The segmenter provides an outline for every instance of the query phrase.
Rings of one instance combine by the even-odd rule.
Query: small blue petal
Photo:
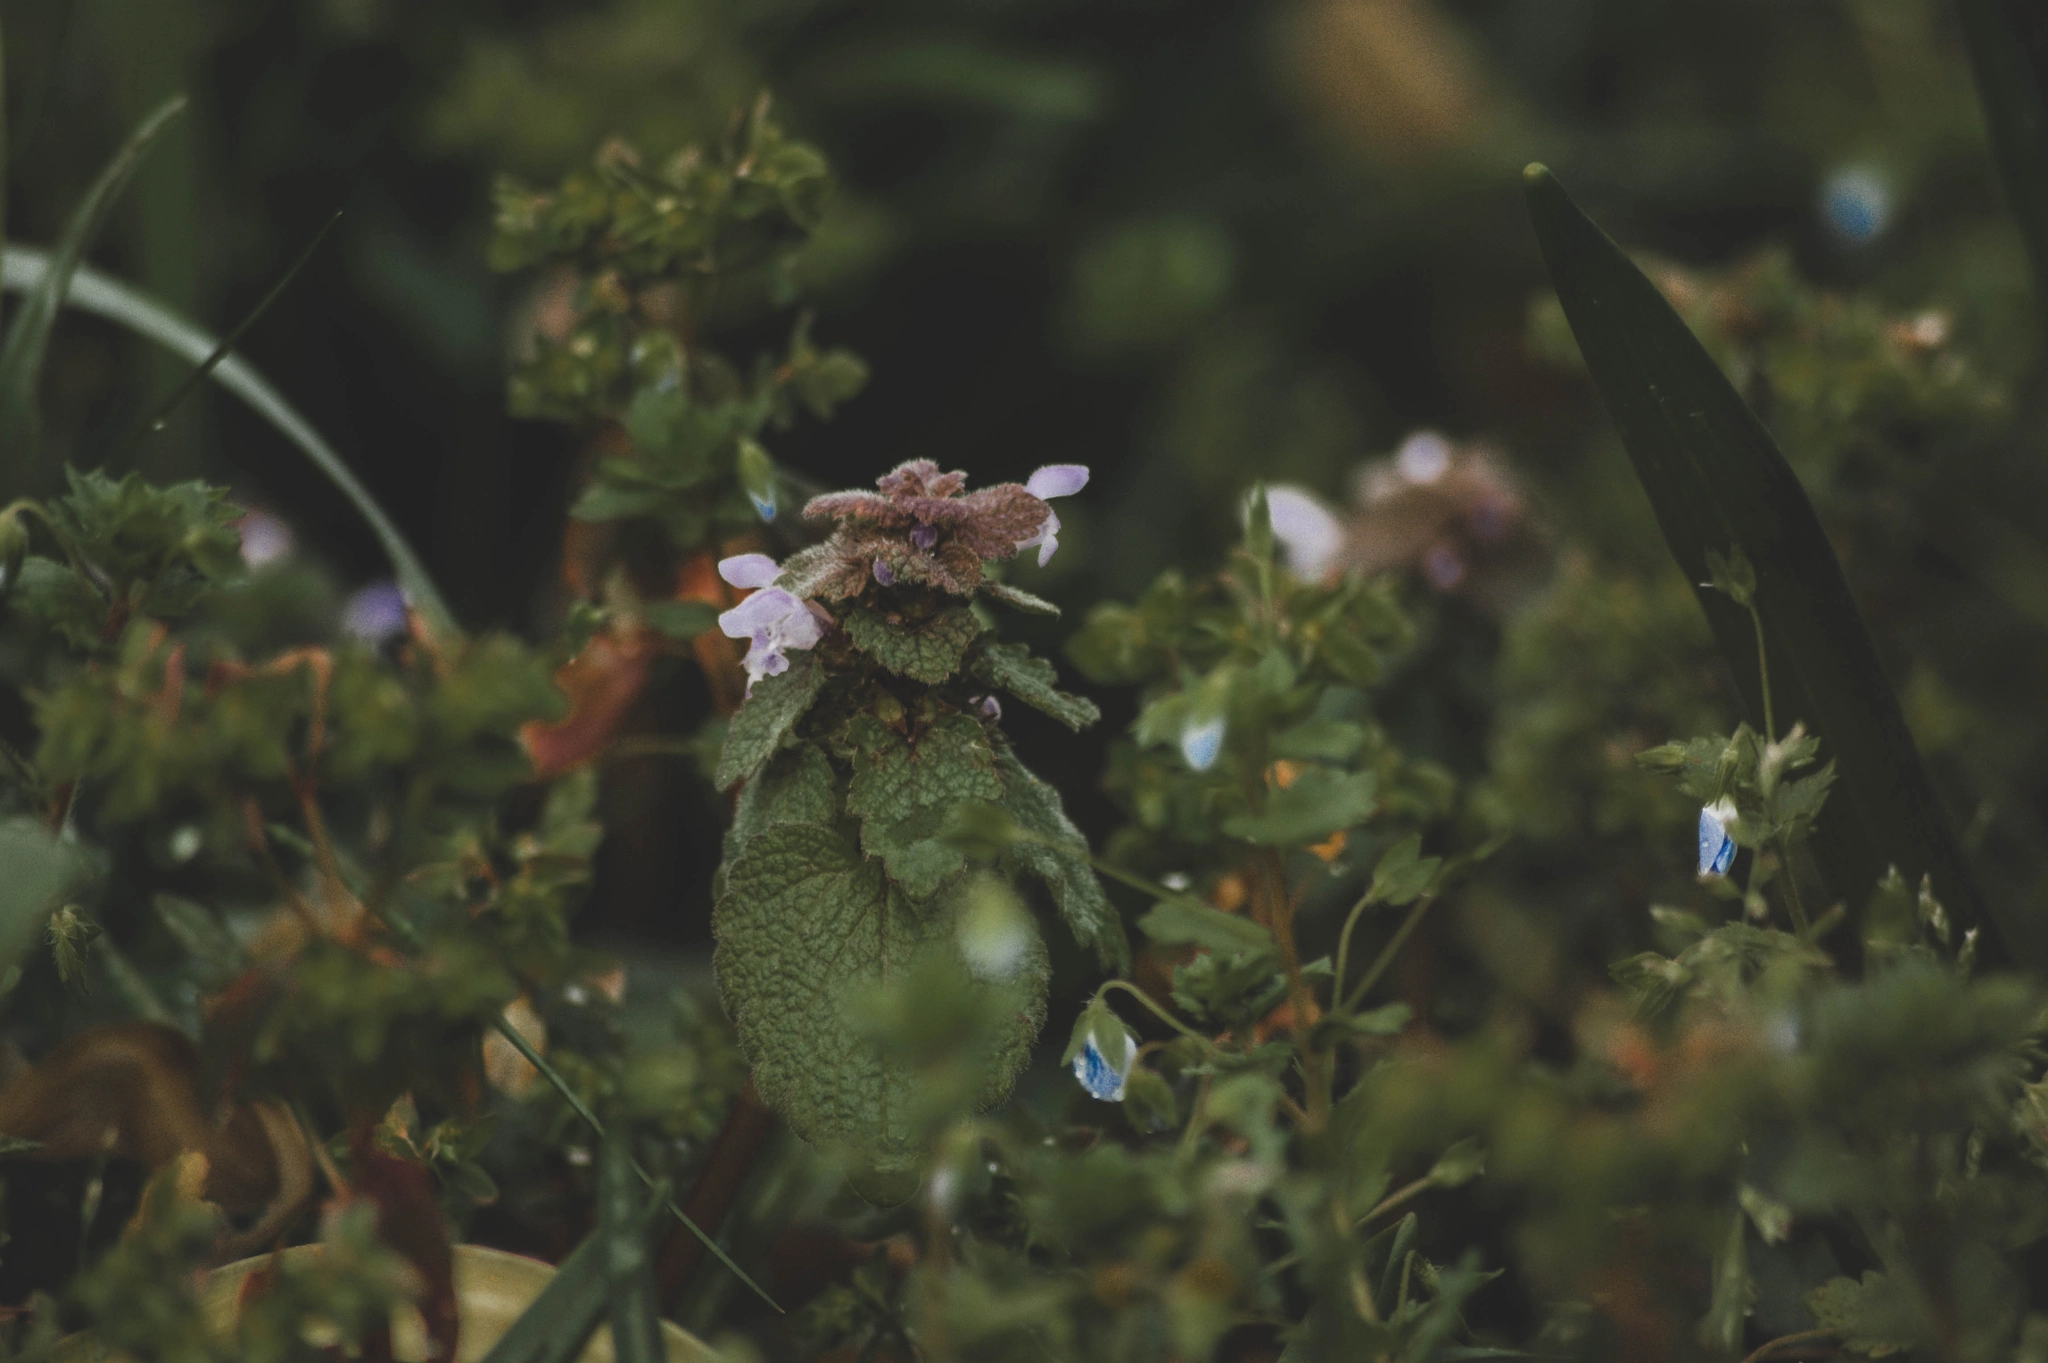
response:
[[[749,498],[760,518],[765,522],[773,522],[777,514],[778,508],[772,491],[764,497],[749,491]]]
[[[1864,246],[1885,233],[1893,215],[1894,200],[1891,185],[1883,175],[1869,167],[1853,166],[1839,169],[1828,177],[1820,190],[1821,211],[1830,228],[1851,246]]]
[[[1135,1045],[1126,1041],[1129,1052],[1122,1070],[1117,1069],[1102,1054],[1093,1036],[1087,1040],[1083,1052],[1074,1058],[1073,1069],[1076,1078],[1091,1097],[1107,1102],[1120,1102],[1124,1095],[1126,1078],[1130,1064],[1135,1055]]]
[[[1698,825],[1698,874],[1702,876],[1724,876],[1731,866],[1737,850],[1736,843],[1727,830],[1727,819],[1733,816],[1733,810],[1709,805],[1701,809]]]
[[[1225,719],[1220,716],[1198,723],[1191,723],[1184,728],[1180,741],[1181,751],[1190,768],[1198,772],[1205,772],[1213,766],[1219,756],[1225,732]]]

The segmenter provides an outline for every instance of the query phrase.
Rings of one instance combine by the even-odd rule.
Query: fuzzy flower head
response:
[[[788,591],[772,585],[783,571],[766,555],[755,553],[727,558],[719,563],[720,576],[732,586],[754,590],[742,602],[719,616],[719,628],[728,637],[750,641],[743,663],[748,679],[748,692],[761,677],[778,675],[788,669],[787,651],[813,648],[822,637],[822,622],[803,601]]]
[[[1045,499],[1077,493],[1086,483],[1089,471],[1080,465],[1055,465],[1040,469],[1026,484],[1008,483],[968,493],[964,472],[943,472],[929,460],[905,462],[878,480],[877,491],[853,490],[816,497],[803,509],[806,519],[838,521],[838,527],[826,542],[793,556],[785,567],[790,590],[806,599],[843,600],[864,592],[870,585],[917,584],[960,596],[970,596],[983,583],[985,563],[1012,558],[1023,548],[1037,547],[1042,564],[1056,551],[1059,521]]]

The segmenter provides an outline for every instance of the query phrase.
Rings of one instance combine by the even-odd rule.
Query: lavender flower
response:
[[[1090,473],[1086,466],[1069,464],[1040,467],[1025,483],[1025,490],[1042,501],[1076,494],[1086,486]],[[1016,542],[1018,552],[1036,545],[1039,549],[1038,563],[1042,567],[1046,565],[1057,549],[1060,524],[1057,514],[1048,509],[1046,518],[1032,537]]]
[[[341,626],[344,633],[375,645],[404,633],[408,626],[407,602],[397,582],[383,581],[360,589],[349,597],[343,607]]]
[[[812,649],[822,637],[822,623],[804,602],[789,592],[772,585],[782,570],[764,554],[746,554],[720,561],[719,575],[732,586],[755,589],[747,598],[718,617],[719,628],[727,637],[750,640],[743,664],[748,678],[747,691],[762,677],[779,675],[788,669],[787,651]]]
[[[1343,543],[1343,529],[1336,515],[1315,496],[1302,488],[1278,484],[1267,491],[1268,508],[1275,539],[1279,543],[1285,565],[1297,577],[1312,581],[1322,579],[1336,562]]]
[[[1076,1078],[1091,1097],[1107,1102],[1120,1102],[1124,1097],[1126,1081],[1137,1055],[1139,1045],[1126,1031],[1123,1036],[1123,1046],[1120,1062],[1114,1062],[1103,1054],[1093,1034],[1088,1037],[1082,1050],[1073,1060],[1073,1071]]]
[[[1737,846],[1728,829],[1738,816],[1736,806],[1725,798],[1714,804],[1702,807],[1698,822],[1698,874],[1702,877],[1724,877],[1732,865]]]

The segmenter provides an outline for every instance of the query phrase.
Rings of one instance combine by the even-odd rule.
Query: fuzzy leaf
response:
[[[1001,799],[1003,791],[995,771],[995,755],[982,724],[967,715],[948,715],[909,741],[878,722],[864,717],[854,722],[853,739],[861,752],[847,794],[847,811],[862,817],[861,845],[867,855],[884,858],[889,876],[914,898],[927,898],[962,867],[965,858],[958,849],[939,839],[948,811],[968,801]]]
[[[789,668],[780,675],[761,679],[729,725],[716,774],[716,785],[722,790],[756,773],[766,763],[814,701],[824,680],[824,669],[812,653],[802,652],[793,655]]]
[[[1883,1357],[1911,1350],[1924,1333],[1909,1298],[1902,1295],[1883,1273],[1866,1271],[1861,1282],[1841,1276],[1807,1294],[1805,1301],[1819,1326],[1840,1331],[1842,1346],[1850,1351],[1872,1357]]]
[[[968,648],[982,631],[982,627],[967,608],[947,609],[925,620],[895,624],[876,612],[860,609],[849,613],[844,625],[856,646],[894,673],[929,684],[941,683],[958,671]]]
[[[733,821],[726,840],[727,857],[735,856],[750,838],[767,827],[787,823],[830,825],[838,819],[840,798],[832,766],[821,748],[804,742],[776,754],[755,778],[743,787],[736,803]]]
[[[971,668],[976,677],[1058,720],[1076,732],[1099,721],[1101,712],[1094,702],[1057,690],[1057,673],[1050,662],[1032,655],[1023,644],[991,644],[979,651]]]
[[[1005,583],[989,581],[984,583],[982,589],[985,594],[1014,608],[1030,614],[1057,618],[1061,613],[1059,607],[1033,594]]]
[[[1364,822],[1376,809],[1377,776],[1371,771],[1347,773],[1325,766],[1311,766],[1301,771],[1287,788],[1270,790],[1265,811],[1260,815],[1237,815],[1225,821],[1222,828],[1228,835],[1263,845],[1290,847],[1308,846],[1323,841],[1336,832]]]
[[[900,977],[927,949],[955,950],[952,912],[939,908],[920,910],[887,884],[881,867],[832,829],[791,824],[758,833],[731,868],[714,919],[716,974],[761,1095],[806,1141],[851,1147],[883,1170],[910,1168],[918,1159],[908,1118],[917,1090],[915,1070],[885,1054],[851,1009]],[[1037,1030],[1035,1016],[1014,1016],[978,1086],[977,1106],[988,1106],[1008,1094]],[[1046,969],[1041,944],[1028,975],[1042,998]]]
[[[1006,746],[997,753],[996,765],[1004,786],[1000,804],[1021,829],[1038,839],[1016,841],[1007,853],[1016,866],[1045,882],[1070,930],[1081,944],[1092,949],[1106,970],[1121,971],[1127,967],[1130,950],[1115,908],[1110,904],[1090,864],[1087,841],[1066,816],[1057,791],[1031,774]]]
[[[1928,873],[1968,926],[1983,922],[1986,913],[1827,536],[1793,470],[1712,358],[1654,286],[1540,166],[1526,175],[1530,211],[1559,299],[1679,566],[1693,585],[1708,581],[1707,552],[1741,547],[1755,568],[1755,605],[1767,641],[1776,715],[1808,726],[1833,756],[1839,771],[1838,797],[1815,829],[1812,846],[1835,895],[1860,902],[1893,863],[1913,881]],[[1753,720],[1763,715],[1757,639],[1749,613],[1710,587],[1694,589]],[[2036,921],[2005,913],[1998,924],[2005,948],[2028,960],[2048,960],[2048,932]]]

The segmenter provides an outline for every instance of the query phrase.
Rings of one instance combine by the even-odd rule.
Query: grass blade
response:
[[[241,356],[229,354],[219,360],[211,378],[265,418],[315,464],[355,507],[377,537],[405,594],[433,631],[446,637],[456,632],[455,621],[426,570],[406,540],[338,454],[291,404]],[[62,300],[68,305],[112,321],[194,363],[203,363],[218,346],[216,338],[138,290],[88,266],[77,267]],[[28,293],[41,289],[52,268],[52,255],[30,247],[8,246],[0,266],[0,287]]]
[[[2048,326],[2048,21],[2029,17],[2011,0],[1959,0],[1959,12],[1992,146],[2011,209],[2017,219],[2034,269],[2037,308]]]
[[[194,370],[170,392],[138,426],[136,435],[162,430],[170,416],[192,392],[196,391],[230,354],[243,335],[260,319],[308,263],[342,214],[338,210],[315,234],[291,265],[249,313],[223,338]]]
[[[1860,908],[1891,864],[1916,883],[1924,873],[1963,926],[1985,926],[1987,959],[2043,960],[2041,933],[2028,922],[1999,920],[1994,934],[1831,545],[1801,485],[1770,436],[1657,289],[1579,208],[1546,169],[1533,165],[1526,176],[1529,207],[1556,292],[1674,556],[1694,587],[1753,722],[1763,715],[1757,642],[1747,613],[1710,588],[1706,554],[1740,545],[1755,567],[1776,712],[1786,724],[1801,720],[1824,741],[1823,755],[1837,761],[1838,781],[1811,846],[1833,894]]]
[[[605,1244],[611,1336],[616,1363],[664,1363],[665,1355],[658,1308],[653,1256],[649,1244],[650,1221],[642,1213],[645,1196],[623,1132],[616,1128],[605,1140],[599,1167],[599,1235]],[[668,1187],[664,1182],[655,1189],[654,1205],[658,1208],[668,1201]]]
[[[51,329],[70,280],[112,206],[135,173],[150,146],[169,123],[184,110],[186,102],[182,94],[167,101],[146,117],[93,183],[68,222],[37,287],[29,291],[0,345],[0,446],[9,452],[8,464],[18,485],[32,467],[41,438],[37,387]]]
[[[482,1363],[568,1363],[578,1357],[604,1317],[609,1286],[605,1243],[601,1233],[592,1233],[559,1266],[554,1277],[483,1358]]]

